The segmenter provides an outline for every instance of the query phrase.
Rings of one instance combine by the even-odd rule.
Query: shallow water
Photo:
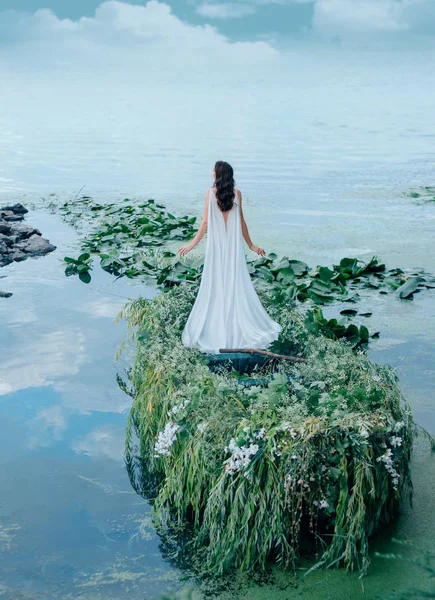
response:
[[[334,263],[344,256],[379,257],[390,267],[435,269],[433,246],[435,203],[423,204],[405,195],[412,186],[432,184],[435,130],[427,91],[434,76],[429,64],[407,57],[399,66],[388,55],[376,65],[369,56],[359,57],[353,71],[337,57],[325,70],[307,63],[291,87],[280,82],[261,89],[246,85],[193,87],[190,95],[160,84],[149,95],[144,87],[127,81],[115,93],[112,83],[88,81],[84,88],[64,78],[59,85],[27,72],[25,81],[33,93],[23,94],[24,79],[15,74],[0,99],[0,204],[12,199],[40,205],[48,204],[50,192],[69,199],[85,184],[85,192],[101,200],[150,195],[180,214],[200,214],[212,164],[218,156],[235,163],[238,184],[245,196],[245,214],[255,243],[314,265]],[[15,293],[9,300],[0,300],[0,598],[34,600],[66,598],[93,600],[150,598],[178,586],[183,574],[163,556],[159,538],[152,527],[148,503],[132,491],[123,462],[124,431],[130,400],[116,386],[115,352],[126,333],[123,325],[112,322],[127,298],[155,294],[153,289],[120,281],[115,284],[110,276],[97,270],[89,287],[63,275],[62,257],[75,251],[77,234],[49,212],[39,209],[30,213],[26,219],[59,247],[54,254],[1,269],[0,289]],[[363,299],[362,308],[375,312],[365,323],[382,336],[371,344],[373,359],[395,365],[417,422],[435,435],[435,291],[428,291],[407,302],[375,294]],[[245,577],[199,587],[196,596],[256,599],[388,598],[390,592],[422,577],[407,563],[374,558],[368,577],[362,581],[341,571],[316,573],[302,581],[275,568],[259,582]],[[433,488],[435,461],[422,437],[413,456],[414,508],[405,507],[397,525],[386,528],[372,547],[382,551],[404,551],[390,542],[393,536],[413,541],[409,554],[434,546]],[[406,84],[412,74],[412,101]],[[217,113],[225,126],[213,126]],[[323,312],[337,315],[336,306]]]

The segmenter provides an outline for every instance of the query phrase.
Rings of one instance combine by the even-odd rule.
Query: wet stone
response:
[[[13,228],[13,232],[18,240],[22,240],[30,238],[34,234],[41,236],[41,232],[37,229],[30,227],[23,223],[17,223]]]
[[[24,216],[20,214],[16,214],[11,211],[0,211],[0,215],[4,221],[9,222],[22,221],[24,218]]]
[[[34,255],[43,255],[50,252],[54,251],[57,247],[49,243],[49,241],[34,233],[27,241],[26,245],[24,248],[24,252]]]
[[[9,247],[13,246],[14,242],[14,240],[6,235],[2,233],[0,233],[0,244],[2,243]]]
[[[16,262],[20,262],[24,260],[26,260],[27,257],[25,253],[21,251],[17,250],[19,251],[16,251],[12,254],[11,255],[12,260]]]
[[[43,238],[39,230],[20,222],[28,211],[23,205],[17,204],[0,207],[0,267],[25,260],[30,256],[42,256],[55,250],[56,246],[52,245],[49,241]]]
[[[17,215],[23,215],[29,212],[21,203],[17,203],[9,206],[5,206],[0,209],[0,211],[9,211]]]

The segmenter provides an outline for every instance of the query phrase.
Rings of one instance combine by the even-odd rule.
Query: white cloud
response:
[[[212,3],[214,4],[204,3],[197,8],[197,13],[205,17],[213,19],[223,19],[240,18],[254,14],[256,10],[254,6],[248,4],[236,3]]]
[[[92,431],[84,437],[74,442],[72,448],[77,454],[83,454],[94,457],[106,457],[118,461],[123,459],[125,446],[125,433],[123,428],[108,425],[104,425]]]
[[[51,385],[65,377],[77,374],[86,357],[84,335],[79,331],[72,330],[67,332],[63,331],[54,331],[43,334],[35,339],[27,339],[24,330],[18,344],[21,349],[19,354],[14,354],[3,362],[2,368],[3,374],[0,384],[0,395],[6,394],[31,387],[39,387]]]
[[[40,447],[47,447],[51,445],[54,440],[58,441],[62,439],[63,433],[66,428],[66,424],[65,417],[62,410],[62,406],[55,405],[51,407],[40,411],[35,418],[28,423],[31,434],[27,443],[27,447],[34,449]]]
[[[184,22],[174,15],[167,4],[151,0],[144,6],[131,5],[116,1],[105,2],[98,7],[93,18],[82,18],[76,21],[58,19],[50,10],[41,10],[32,15],[14,12],[0,14],[0,55],[16,66],[38,67],[45,71],[53,67],[61,71],[70,71],[76,68],[92,70],[92,77],[102,77],[109,69],[128,74],[134,71],[140,77],[148,80],[169,81],[184,79],[203,80],[213,70],[214,76],[220,67],[225,74],[255,75],[257,69],[263,65],[268,66],[276,60],[279,54],[271,45],[263,41],[249,42],[232,42],[209,24],[195,25]],[[15,46],[11,53],[11,43]]]
[[[396,34],[424,32],[424,24],[430,16],[433,24],[435,17],[435,3],[429,0],[317,0],[315,5],[313,21],[313,28],[315,32],[328,37],[339,37],[347,38],[360,34],[381,34],[385,36]]]

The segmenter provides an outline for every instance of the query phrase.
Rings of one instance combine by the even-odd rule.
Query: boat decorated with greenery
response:
[[[287,300],[278,301],[259,289],[260,298],[270,315],[283,326],[281,334],[271,347],[272,353],[300,359],[295,361],[272,356],[210,356],[182,345],[180,335],[192,307],[196,290],[183,284],[153,298],[131,301],[123,311],[136,345],[130,376],[133,399],[127,433],[126,460],[131,463],[136,452],[154,480],[153,511],[157,523],[164,528],[189,522],[191,535],[189,547],[200,560],[204,569],[221,574],[235,567],[244,570],[263,569],[270,560],[294,569],[300,557],[302,545],[317,557],[316,566],[340,566],[365,573],[369,563],[369,541],[379,527],[397,514],[403,501],[409,499],[412,489],[409,464],[415,426],[408,406],[399,389],[393,368],[377,364],[347,339],[330,339],[321,326],[314,328],[312,316],[296,311]]]

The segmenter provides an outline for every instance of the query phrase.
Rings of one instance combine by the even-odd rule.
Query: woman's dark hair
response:
[[[217,161],[215,165],[215,173],[216,175],[214,184],[217,190],[216,197],[219,208],[222,212],[229,210],[233,207],[235,196],[235,192],[234,187],[235,185],[233,169],[226,161]]]

